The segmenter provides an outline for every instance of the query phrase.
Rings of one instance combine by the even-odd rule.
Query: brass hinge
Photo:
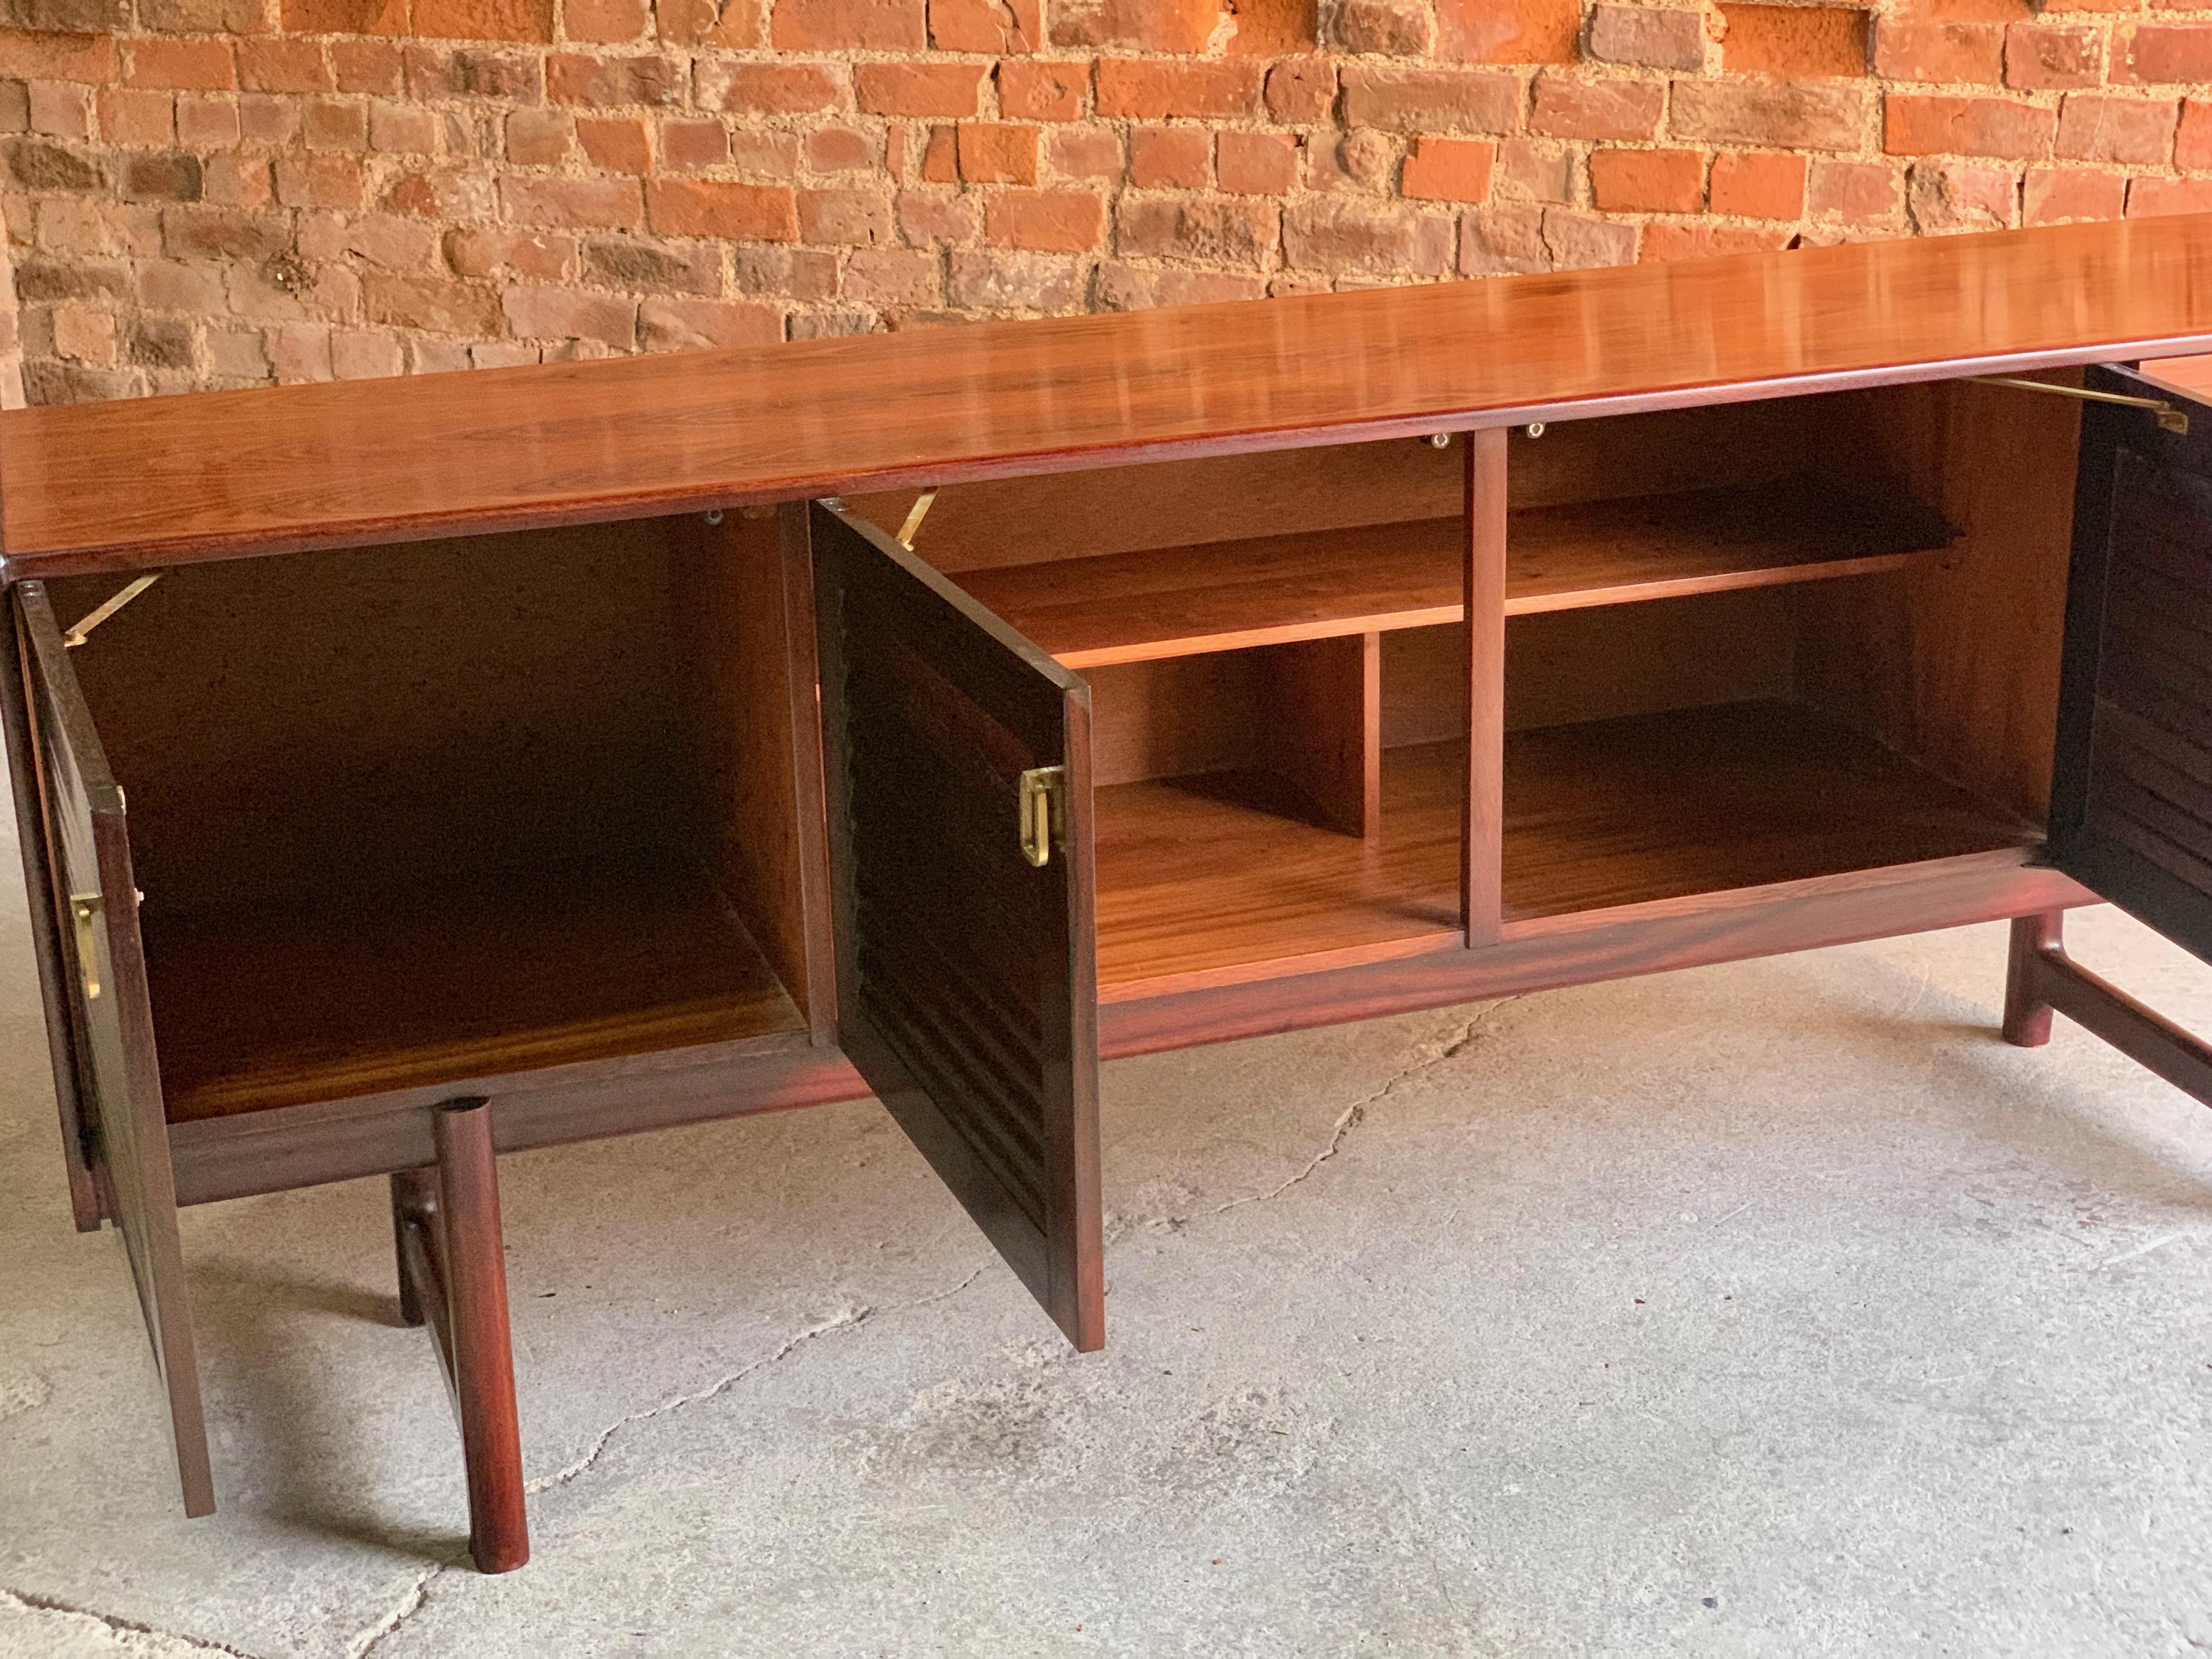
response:
[[[102,993],[98,974],[94,926],[101,908],[101,896],[95,894],[71,896],[70,906],[74,924],[78,963],[88,1000],[97,1000]]]
[[[1023,854],[1034,867],[1047,866],[1055,841],[1064,845],[1066,820],[1066,774],[1064,766],[1056,765],[1024,770],[1018,779],[1020,840]]]
[[[2103,392],[2013,377],[1996,376],[1967,377],[1975,384],[2061,396],[2080,400],[2141,408],[2153,412],[2160,429],[2185,436],[2191,429],[2189,415],[2178,405],[2163,399]]]

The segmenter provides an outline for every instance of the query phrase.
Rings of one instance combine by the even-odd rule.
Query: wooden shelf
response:
[[[1298,820],[1302,807],[1282,779],[1267,772],[1226,772],[1111,786],[1096,792],[1099,973],[1103,998],[1115,1000],[1140,981],[1224,975],[1257,963],[1337,951],[1387,956],[1395,948],[1454,936],[1458,926],[1463,746],[1449,743],[1389,750],[1382,757],[1382,834],[1372,842]]]
[[[1509,733],[1506,750],[1503,890],[1508,922],[2028,845],[2039,838],[2033,830],[1862,736],[1796,704],[1747,703]]]
[[[1234,649],[1290,641],[1456,622],[1461,619],[1463,525],[1456,517],[963,572],[957,579],[980,601],[1071,668]],[[1510,516],[1507,614],[1522,614],[1868,574],[1899,568],[1911,555],[1948,545],[1951,526],[1902,499],[1883,502],[1844,494],[1816,477],[1791,477],[1763,485],[1532,508]]]
[[[2032,844],[2035,831],[1861,736],[1797,705],[1755,702],[1518,732],[1507,739],[1504,898],[1508,926],[1540,927],[1547,917]],[[1232,773],[1115,786],[1097,792],[1099,980],[1105,1000],[1435,949],[1457,936],[1462,747],[1448,743],[1386,750],[1381,837],[1370,843],[1294,820],[1280,781],[1263,773]]]
[[[388,880],[290,905],[174,915],[150,899],[142,915],[164,1091],[172,1121],[441,1084],[537,1067],[798,1032],[805,1022],[752,940],[701,872],[672,857],[633,869],[600,862],[433,882]]]

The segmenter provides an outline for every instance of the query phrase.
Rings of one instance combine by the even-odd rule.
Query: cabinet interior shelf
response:
[[[1559,915],[2033,844],[2036,832],[1865,737],[1796,703],[1760,702],[1689,709],[1515,732],[1507,737],[1503,893],[1507,923],[1527,931]],[[1240,968],[1307,955],[1356,962],[1445,945],[1457,934],[1462,745],[1439,743],[1385,751],[1381,836],[1368,842],[1297,821],[1271,799],[1266,774],[1218,774],[1115,786],[1097,792],[1098,910],[1101,993],[1109,1000],[1143,994],[1165,979],[1237,978]]]
[[[1460,621],[1465,526],[1454,517],[965,571],[957,578],[975,599],[1070,667],[1079,668]],[[1942,519],[1902,498],[1882,500],[1844,491],[1816,477],[1791,477],[1763,484],[1528,508],[1510,515],[1506,612],[1510,616],[1876,573],[1900,568],[1911,555],[1948,546],[1954,532]]]
[[[176,915],[151,901],[142,913],[165,1100],[173,1122],[581,1061],[803,1032],[803,1018],[746,930],[698,868],[672,854],[435,879],[369,878],[362,888]]]

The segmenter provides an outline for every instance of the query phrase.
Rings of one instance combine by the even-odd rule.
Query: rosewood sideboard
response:
[[[2102,896],[2212,955],[2212,409],[2158,360],[2212,350],[2212,216],[797,343],[776,348],[20,411],[0,417],[0,532],[13,665],[0,684],[75,1218],[121,1235],[150,1334],[189,1513],[215,1504],[178,1226],[179,1207],[343,1178],[390,1178],[402,1311],[432,1333],[459,1409],[477,1564],[503,1571],[528,1553],[496,1196],[497,1152],[874,1093],[1077,1347],[1102,1343],[1099,1058],[1990,919],[2014,919],[2004,1035],[2034,1044],[2062,1011],[2202,1099],[2212,1099],[2212,1049],[2067,958],[2060,913]]]

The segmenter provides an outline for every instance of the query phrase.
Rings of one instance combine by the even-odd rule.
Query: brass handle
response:
[[[102,994],[98,973],[94,924],[102,907],[100,895],[71,896],[70,905],[74,923],[78,963],[88,1000],[95,1000]]]
[[[1018,790],[1021,849],[1029,864],[1042,868],[1048,863],[1053,842],[1064,835],[1066,815],[1064,766],[1053,766],[1027,769],[1019,775]]]

